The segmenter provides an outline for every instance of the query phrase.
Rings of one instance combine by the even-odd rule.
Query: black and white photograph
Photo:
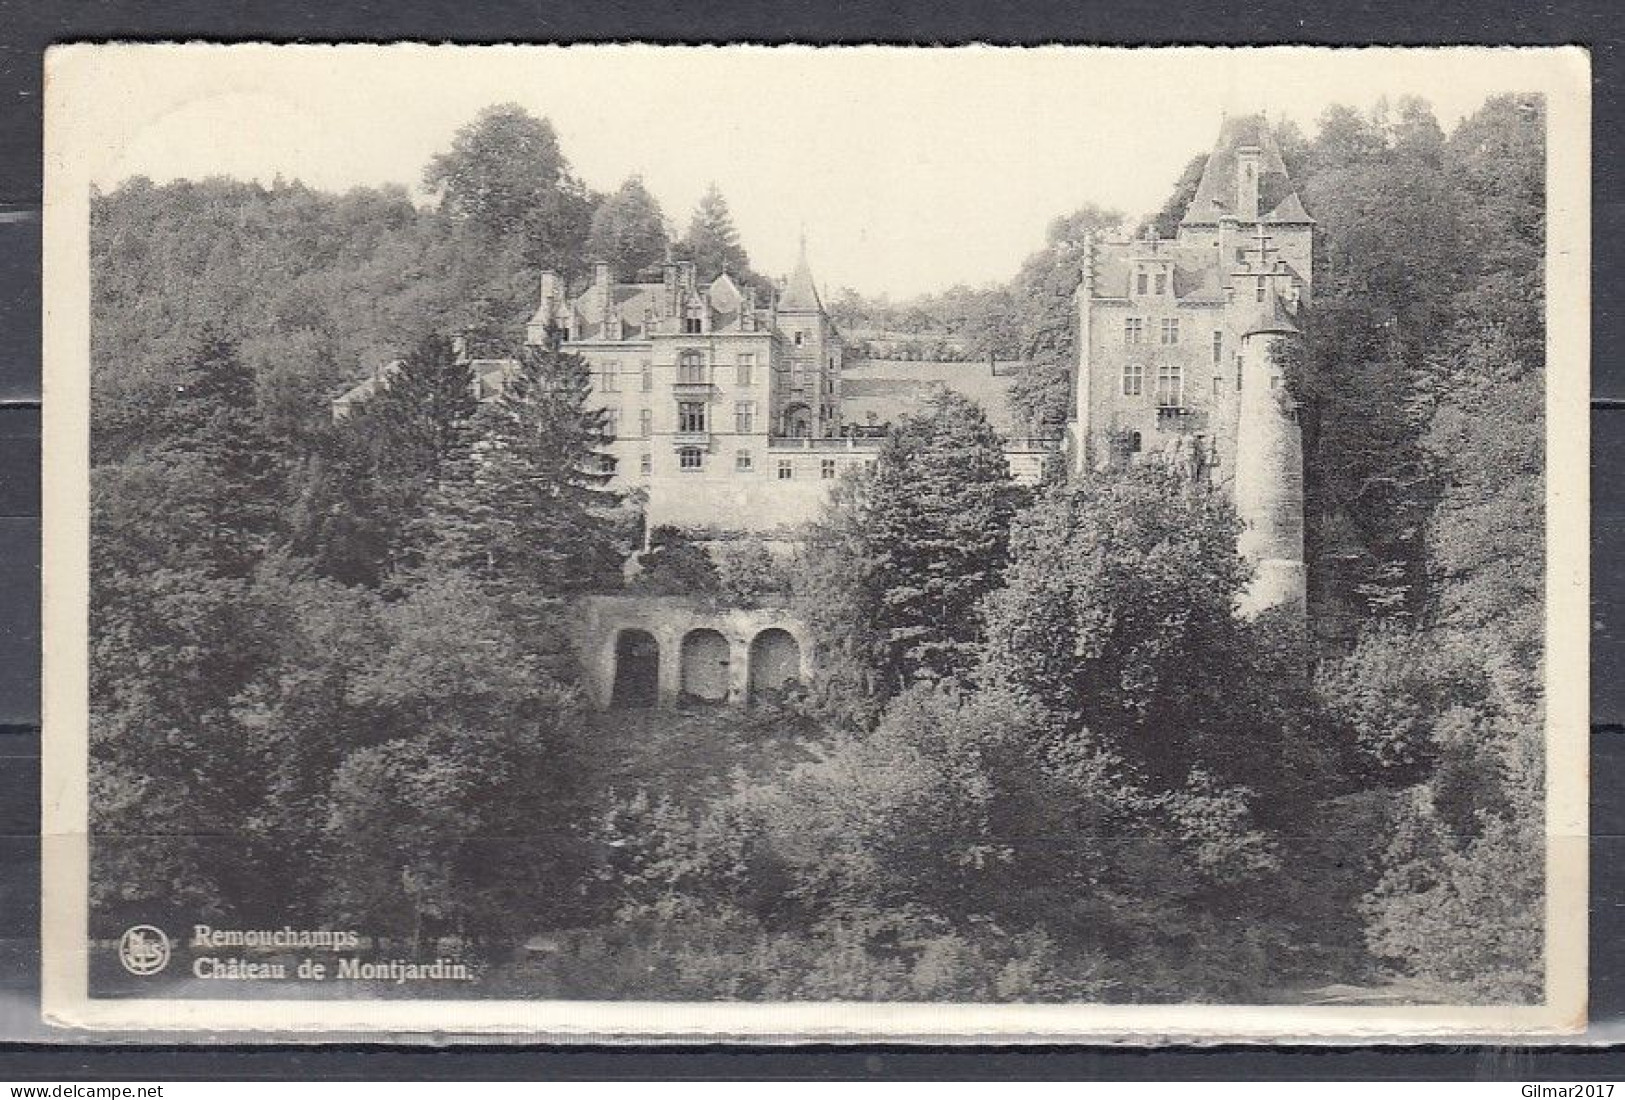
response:
[[[88,1028],[521,1033],[561,1039],[1006,1040],[1559,1034],[1585,1027],[1589,63],[1581,50],[98,45],[56,47],[46,61],[45,1007],[53,1021]]]

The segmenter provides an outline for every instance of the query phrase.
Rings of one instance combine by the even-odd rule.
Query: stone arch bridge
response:
[[[671,707],[681,698],[743,705],[761,693],[811,679],[813,646],[805,626],[792,612],[781,608],[746,609],[723,607],[697,598],[672,596],[599,596],[583,599],[576,628],[576,646],[591,699],[599,707]]]

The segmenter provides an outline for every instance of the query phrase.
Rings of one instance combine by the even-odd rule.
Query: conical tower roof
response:
[[[1256,146],[1261,153],[1258,206],[1261,221],[1279,223],[1313,224],[1313,220],[1305,210],[1287,171],[1278,146],[1263,114],[1228,116],[1222,124],[1219,136],[1205,166],[1199,185],[1182,219],[1183,225],[1216,225],[1222,216],[1238,214],[1237,175],[1237,150],[1245,146]]]
[[[778,303],[778,309],[782,312],[823,312],[823,307],[807,260],[805,241],[803,236],[797,264]]]

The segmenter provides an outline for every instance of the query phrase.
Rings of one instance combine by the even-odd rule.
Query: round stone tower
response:
[[[1287,389],[1279,353],[1283,345],[1298,338],[1299,329],[1276,295],[1273,278],[1259,278],[1257,295],[1263,299],[1241,333],[1238,407],[1233,490],[1235,506],[1243,526],[1237,550],[1255,565],[1254,578],[1242,598],[1239,611],[1249,616],[1283,605],[1303,611],[1305,596],[1302,442],[1296,407]]]

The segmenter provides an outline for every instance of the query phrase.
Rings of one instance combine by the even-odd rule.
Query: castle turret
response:
[[[1075,406],[1069,444],[1073,452],[1073,470],[1078,476],[1087,473],[1091,462],[1089,431],[1092,420],[1090,407],[1092,371],[1091,359],[1093,312],[1091,307],[1095,292],[1095,275],[1094,271],[1095,237],[1093,231],[1084,235],[1080,268],[1080,282],[1075,294],[1074,304],[1078,314],[1078,356],[1074,382],[1074,396]]]
[[[1277,605],[1303,610],[1305,593],[1302,442],[1296,407],[1285,382],[1283,352],[1301,333],[1277,285],[1286,275],[1282,265],[1270,259],[1268,241],[1260,224],[1256,247],[1245,270],[1233,276],[1236,292],[1247,318],[1241,327],[1239,385],[1233,492],[1236,509],[1243,526],[1237,550],[1254,565],[1254,576],[1238,610],[1250,617]]]

